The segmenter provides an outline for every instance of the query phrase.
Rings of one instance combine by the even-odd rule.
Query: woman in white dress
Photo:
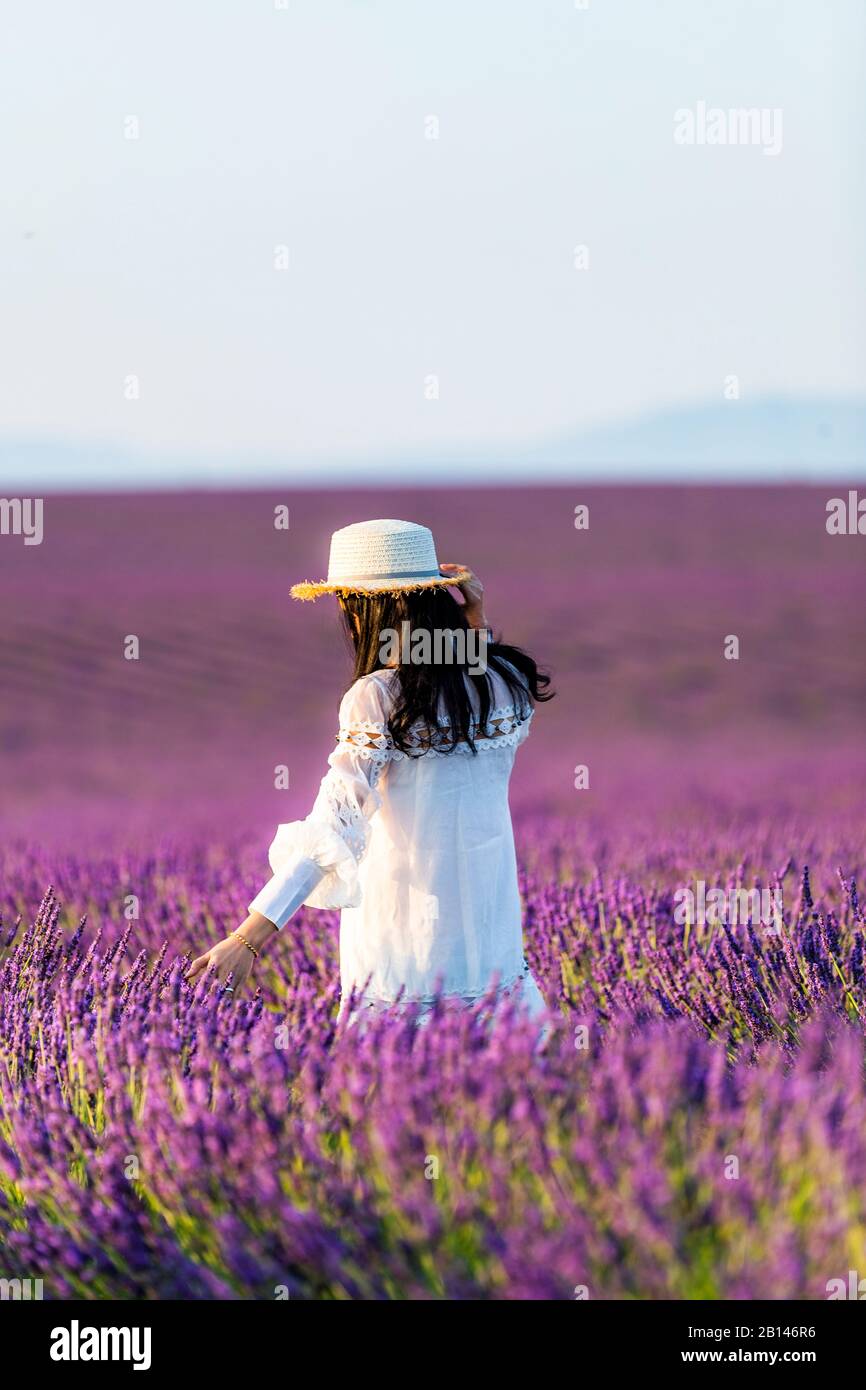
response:
[[[338,740],[308,819],[280,826],[268,854],[273,875],[249,905],[249,915],[237,930],[192,963],[188,978],[193,981],[210,968],[234,992],[244,983],[260,952],[300,906],[341,910],[340,959],[343,1012],[411,1005],[426,1013],[435,997],[463,1006],[491,994],[518,995],[534,1015],[545,1006],[523,954],[521,908],[507,789],[517,747],[529,733],[534,701],[550,698],[548,679],[523,650],[494,642],[484,614],[482,585],[464,566],[438,565],[432,536],[427,527],[381,519],[346,527],[332,536],[328,580],[294,586],[293,597],[308,599],[335,592],[355,654],[354,680],[340,703]],[[460,589],[462,605],[447,589]]]

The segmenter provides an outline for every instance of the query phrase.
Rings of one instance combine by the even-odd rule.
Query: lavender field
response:
[[[866,922],[858,891],[866,864],[863,805],[866,620],[863,539],[825,534],[826,488],[603,488],[46,498],[44,545],[0,541],[0,831],[0,1277],[42,1278],[47,1298],[189,1298],[826,1299],[851,1269],[866,1277]],[[239,922],[267,871],[266,849],[275,824],[307,813],[329,750],[348,665],[332,607],[290,603],[289,584],[324,572],[329,531],[354,519],[400,515],[432,526],[442,559],[472,564],[486,582],[492,623],[551,667],[558,698],[540,709],[512,781],[528,956],[551,1010],[544,1050],[519,1014],[448,1013],[419,1029],[406,1017],[378,1020],[363,1032],[338,1027],[337,914],[301,910],[235,1003],[215,986],[187,987],[187,960]],[[779,923],[682,921],[678,894],[699,882],[727,893],[756,886],[778,895]],[[274,531],[273,508],[291,506],[290,530]],[[590,505],[590,529],[574,531],[576,504]],[[290,789],[274,790],[274,765],[289,766]],[[123,660],[128,635],[140,638],[140,660]],[[729,634],[740,638],[739,661],[722,655]],[[576,766],[589,768],[589,789],[574,789]]]

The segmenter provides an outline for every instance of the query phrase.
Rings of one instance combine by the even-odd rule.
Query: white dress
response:
[[[519,712],[502,677],[490,667],[493,695],[486,728],[473,723],[477,754],[463,741],[451,754],[432,748],[416,757],[394,748],[387,726],[397,672],[381,669],[356,681],[340,705],[337,744],[308,819],[280,826],[268,853],[273,876],[249,905],[281,928],[302,902],[314,908],[341,909],[340,964],[344,1007],[353,991],[356,1007],[386,1008],[398,1001],[427,1010],[437,992],[458,1003],[472,1003],[496,987],[505,994],[516,990],[534,1015],[544,1010],[543,1000],[523,956],[521,908],[508,795],[509,780],[517,748],[528,735],[532,711]],[[445,739],[448,721],[439,719]]]

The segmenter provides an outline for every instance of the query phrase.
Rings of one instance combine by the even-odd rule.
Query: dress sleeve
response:
[[[337,743],[328,760],[329,769],[320,786],[314,805],[306,820],[280,825],[268,852],[273,876],[249,905],[281,929],[302,903],[312,907],[333,909],[358,906],[361,897],[357,869],[369,840],[369,822],[381,803],[376,786],[392,754],[385,692],[379,679],[373,675],[357,681],[344,696],[340,707]]]

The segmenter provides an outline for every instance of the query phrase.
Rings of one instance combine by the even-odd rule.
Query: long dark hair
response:
[[[475,754],[474,727],[486,728],[494,696],[489,670],[497,671],[507,685],[518,720],[526,719],[533,702],[552,699],[549,674],[540,671],[532,657],[520,648],[490,639],[485,650],[487,671],[472,674],[464,663],[400,661],[396,668],[398,691],[389,720],[389,733],[397,749],[417,756],[433,746],[444,752],[452,752],[457,742],[466,742]],[[391,594],[345,594],[339,599],[344,626],[354,651],[353,681],[386,667],[382,660],[383,632],[401,633],[424,629],[427,633],[469,631],[460,603],[443,586]],[[474,711],[469,689],[475,690],[479,707]],[[443,739],[442,719],[449,723]]]

